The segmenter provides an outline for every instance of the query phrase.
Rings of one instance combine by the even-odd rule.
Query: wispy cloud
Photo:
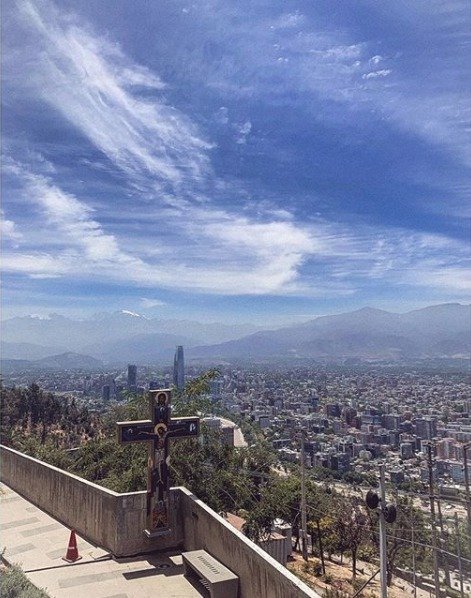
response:
[[[155,190],[168,186],[175,191],[189,175],[195,180],[208,170],[207,150],[212,146],[201,137],[198,130],[185,115],[168,105],[163,98],[154,97],[150,101],[140,96],[135,86],[162,90],[165,86],[158,76],[127,58],[117,45],[93,34],[85,25],[69,14],[63,14],[50,3],[43,2],[35,4],[26,0],[19,3],[20,13],[32,37],[28,47],[34,42],[35,52],[43,56],[39,61],[26,60],[26,75],[41,97],[82,133],[116,165],[131,177],[139,180],[147,176],[153,177]]]
[[[76,197],[63,191],[43,175],[36,175],[14,162],[9,170],[22,181],[25,197],[41,209],[39,216],[43,235],[56,237],[57,246],[53,253],[45,251],[42,245],[14,253],[4,252],[4,267],[7,272],[23,273],[33,277],[71,276],[89,279],[133,282],[143,287],[160,287],[227,295],[292,294],[323,296],[352,293],[366,284],[387,280],[390,284],[448,288],[461,295],[469,288],[465,283],[468,252],[466,245],[440,235],[423,234],[394,229],[351,228],[345,225],[333,225],[321,220],[302,227],[286,220],[256,222],[244,217],[234,217],[222,210],[213,210],[207,213],[199,206],[192,207],[188,218],[174,225],[175,237],[173,241],[148,235],[145,242],[122,239],[105,231],[90,208]],[[303,266],[309,266],[308,272],[301,276]]]
[[[404,51],[383,52],[381,42],[362,37],[357,29],[326,27],[323,19],[317,19],[312,8],[309,16],[301,11],[276,13],[276,6],[256,11],[252,3],[239,3],[239,11],[216,0],[192,9],[192,17],[200,22],[205,33],[216,47],[224,47],[224,54],[213,61],[203,52],[193,51],[192,71],[200,82],[226,93],[246,97],[261,96],[276,103],[290,95],[306,105],[313,105],[313,113],[321,102],[331,102],[323,111],[333,120],[339,115],[340,124],[344,125],[344,110],[338,110],[339,103],[359,117],[370,118],[373,111],[385,123],[425,141],[469,164],[468,130],[470,121],[468,94],[460,85],[450,85],[469,75],[463,62],[446,57],[442,59],[422,48],[421,55],[404,55]],[[440,2],[426,3],[395,2],[393,12],[401,27],[401,21],[414,22],[414,30],[423,35],[425,31],[431,39],[438,34],[449,39],[459,35],[459,44],[469,44],[469,19],[463,2],[444,3]],[[385,20],[390,16],[391,3],[374,1],[366,3]],[[429,74],[426,80],[417,80],[413,68],[419,57],[423,62],[428,55],[428,64],[423,65]],[[179,57],[188,51],[184,39],[180,47],[173,49]],[[437,67],[447,61],[446,78]]]
[[[140,303],[141,307],[145,309],[151,309],[157,307],[161,307],[167,304],[163,301],[158,299],[142,298],[141,297]]]
[[[120,276],[123,268],[133,271],[127,276],[142,283],[230,294],[283,292],[284,286],[297,278],[299,266],[310,247],[309,234],[301,227],[277,218],[257,220],[234,218],[234,214],[210,205],[197,189],[198,179],[207,182],[213,177],[208,155],[211,145],[203,140],[193,123],[183,114],[169,106],[161,98],[144,99],[132,94],[128,84],[163,88],[160,78],[141,66],[131,63],[119,48],[107,41],[96,37],[74,18],[60,13],[52,4],[42,3],[40,11],[31,1],[20,4],[23,17],[43,48],[45,59],[34,64],[36,91],[76,127],[121,170],[127,175],[129,183],[140,188],[152,203],[170,205],[176,210],[167,227],[177,233],[178,248],[167,240],[161,247],[140,247],[144,259],[135,255],[131,242],[118,243],[116,236],[105,232],[86,204],[61,189],[50,180],[23,170],[19,172],[29,196],[43,208],[48,220],[72,246],[82,251],[82,270],[99,261],[101,265],[101,275]],[[244,143],[251,130],[251,123],[247,121],[237,128],[237,143]],[[72,267],[69,254],[64,259],[61,268]],[[27,269],[30,262],[26,259],[18,263],[21,268]],[[168,264],[148,261],[162,258],[162,252]],[[111,274],[112,263],[117,270]]]
[[[93,32],[90,27],[46,2],[36,4],[27,0],[19,3],[21,17],[31,36],[27,47],[21,49],[29,78],[26,90],[61,114],[91,145],[105,155],[110,169],[119,171],[126,181],[119,193],[138,190],[132,197],[107,209],[108,213],[126,210],[125,227],[119,213],[113,221],[97,208],[93,211],[89,195],[71,192],[57,169],[38,154],[26,155],[27,164],[9,163],[10,174],[22,189],[22,201],[31,208],[30,220],[42,234],[28,236],[7,219],[6,230],[18,241],[28,239],[19,252],[5,252],[5,271],[36,277],[67,277],[225,295],[293,295],[324,296],[353,293],[366,285],[382,284],[445,288],[460,294],[465,292],[467,247],[442,235],[433,235],[385,226],[346,225],[339,218],[330,222],[321,218],[296,221],[288,206],[251,205],[250,198],[242,200],[237,184],[216,177],[211,161],[212,142],[189,117],[171,106],[164,94],[169,86],[148,68],[129,59],[117,45]],[[317,31],[308,18],[299,12],[250,22],[236,17],[234,29],[222,27],[226,12],[210,14],[216,21],[216,31],[224,31],[230,50],[208,79],[207,85],[239,94],[275,93],[291,90],[368,112],[375,106],[389,116],[440,143],[452,143],[453,131],[452,96],[444,99],[442,112],[436,112],[437,95],[420,107],[419,95],[400,102],[401,92],[386,86],[386,81],[399,76],[393,62],[363,41],[351,39],[345,33]],[[220,124],[230,126],[241,151],[253,135],[252,120],[241,118],[236,122],[223,105],[213,118]],[[205,190],[212,187],[234,197],[222,207]],[[142,307],[152,307],[157,300],[142,298]],[[40,60],[31,54],[32,43]]]
[[[23,236],[17,229],[17,227],[14,221],[6,219],[4,216],[4,211],[0,209],[0,224],[1,228],[0,230],[3,241],[12,241],[17,247],[17,242],[21,240]]]
[[[392,69],[381,69],[379,70],[370,72],[362,75],[362,79],[369,80],[367,79],[372,79],[380,77],[386,77],[392,73]]]
[[[126,279],[147,286],[158,286],[227,294],[253,294],[283,292],[284,286],[297,278],[297,268],[312,245],[309,234],[287,222],[256,223],[246,219],[234,219],[224,211],[206,211],[198,207],[189,208],[186,219],[176,221],[175,230],[182,234],[172,242],[167,241],[160,251],[147,251],[137,244],[146,259],[132,251],[132,241],[127,243],[129,249],[123,250],[119,239],[113,234],[107,233],[84,202],[65,192],[46,177],[35,174],[16,162],[11,162],[8,169],[23,185],[25,198],[41,208],[42,234],[48,229],[60,246],[53,254],[46,254],[42,248],[35,248],[39,258],[35,263],[34,253],[5,255],[4,266],[7,271],[21,272],[36,276],[57,276],[61,274],[118,280]],[[147,236],[147,246],[155,249],[155,239]],[[182,251],[182,244],[187,248]]]

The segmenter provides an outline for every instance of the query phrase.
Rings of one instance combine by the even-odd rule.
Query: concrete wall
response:
[[[173,534],[150,541],[144,534],[146,506],[146,492],[119,494],[109,490],[14,450],[0,445],[0,479],[27,499],[92,542],[108,550],[116,556],[124,556],[182,546],[187,550],[205,549],[240,577],[239,598],[319,598],[318,594],[311,590],[295,576],[186,489],[181,487],[171,489],[171,511],[175,518],[172,525]]]
[[[276,537],[270,539],[266,541],[262,541],[258,543],[261,548],[271,556],[279,563],[284,566],[286,566],[287,560],[287,550],[286,546],[287,542],[287,539],[283,537],[281,538]]]
[[[45,511],[92,542],[110,551],[116,556],[127,556],[182,545],[183,530],[180,518],[174,520],[171,527],[174,531],[171,535],[150,540],[142,533],[146,526],[146,492],[119,494],[9,448],[0,446],[0,477],[3,482]],[[170,511],[177,515],[180,511],[179,507],[180,493],[173,490],[171,497],[175,507]]]
[[[312,590],[284,567],[201,501],[184,488],[179,488],[182,495],[181,501],[184,523],[184,546],[186,550],[204,549],[225,565],[240,578],[240,589],[239,598],[298,598],[303,597],[320,598],[318,594]]]

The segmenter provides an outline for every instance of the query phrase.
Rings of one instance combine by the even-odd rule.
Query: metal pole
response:
[[[440,598],[440,590],[439,567],[438,561],[437,540],[436,522],[435,513],[435,502],[433,482],[433,473],[432,450],[432,445],[430,442],[427,446],[429,486],[429,493],[431,517],[432,544],[433,548],[434,586],[435,584],[435,597]]]
[[[380,576],[381,598],[387,598],[388,594],[387,585],[387,549],[386,526],[383,510],[386,506],[385,493],[385,465],[381,463],[380,468],[380,508],[379,512],[380,544]]]
[[[359,596],[364,588],[376,577],[379,572],[380,574],[380,570],[377,570],[376,572],[372,574],[368,580],[360,587],[352,597],[353,598],[355,598]]]
[[[458,515],[455,511],[454,518],[455,527],[456,543],[458,562],[459,575],[460,585],[460,589],[461,597],[464,598],[464,588],[462,568],[461,553],[461,544],[459,534]]]
[[[307,541],[307,526],[306,503],[305,478],[305,436],[303,430],[300,435],[301,439],[301,511],[301,528],[300,532],[302,545],[302,555],[304,560],[308,562]]]
[[[468,457],[467,452],[470,447],[471,449],[471,444],[469,442],[463,446],[464,470],[465,489],[466,497],[466,505],[467,517],[468,531],[469,541],[471,545],[471,504],[470,485],[468,463]]]
[[[416,575],[415,542],[415,531],[413,523],[411,525],[411,534],[412,552],[412,556],[413,578],[413,592],[414,598],[418,597],[417,596]]]
[[[440,539],[439,537],[441,547],[446,549],[447,543],[446,544],[447,533],[444,527],[441,506],[441,497],[440,486],[439,491],[436,502],[437,503],[438,519],[440,531]],[[445,575],[445,585],[451,586],[450,573],[448,564],[448,560],[446,552],[442,551],[439,554],[439,559],[443,566],[444,571]]]

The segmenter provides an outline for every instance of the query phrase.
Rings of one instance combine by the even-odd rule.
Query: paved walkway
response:
[[[178,598],[198,598],[206,595],[184,577],[181,555],[174,551],[124,559],[113,559],[110,554],[77,535],[78,549],[82,559],[70,565],[61,559],[66,553],[70,532],[68,528],[26,500],[4,484],[0,484],[0,549],[6,548],[3,557],[10,563],[19,564],[28,577],[35,585],[44,589],[54,598]]]

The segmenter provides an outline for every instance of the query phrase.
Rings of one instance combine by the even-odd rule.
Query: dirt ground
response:
[[[349,563],[342,565],[326,560],[326,579],[331,583],[327,583],[322,576],[318,577],[313,573],[312,569],[320,564],[320,559],[313,557],[309,557],[309,563],[312,567],[311,572],[305,571],[305,563],[300,555],[293,553],[293,560],[287,564],[288,568],[322,595],[324,589],[339,590],[352,597],[360,586],[377,570],[375,566],[362,561],[358,561],[358,570],[364,573],[357,572],[355,588],[352,584],[352,572]],[[394,577],[392,585],[388,590],[389,598],[402,598],[413,597],[413,586],[404,580]],[[362,591],[359,597],[366,598],[376,598],[380,596],[379,579],[379,573]],[[417,598],[429,598],[429,592],[417,588]]]

